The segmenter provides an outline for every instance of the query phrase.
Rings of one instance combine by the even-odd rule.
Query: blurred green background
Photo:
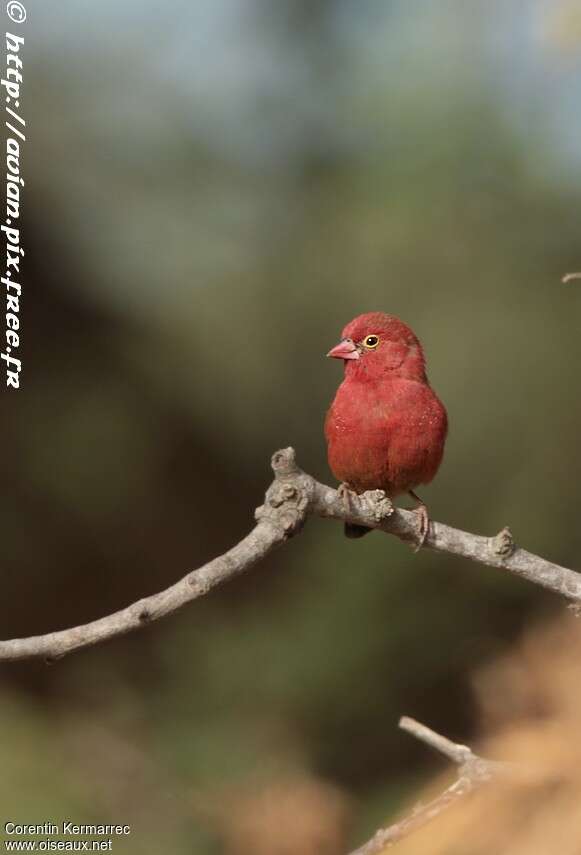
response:
[[[487,2],[388,0],[197,0],[45,3],[29,0],[24,35],[24,112],[30,130],[25,152],[23,348],[22,389],[2,397],[3,569],[0,621],[2,638],[40,633],[94,619],[170,584],[244,536],[270,479],[269,455],[292,444],[304,469],[330,483],[321,424],[342,370],[323,357],[351,316],[377,308],[402,316],[426,345],[430,380],[448,408],[451,427],[444,464],[434,484],[422,492],[434,518],[468,530],[492,534],[508,523],[520,544],[565,565],[577,567],[581,538],[578,520],[581,284],[561,285],[562,274],[581,268],[581,14],[575,0]],[[369,835],[433,769],[433,757],[396,728],[400,714],[413,715],[456,739],[470,739],[478,729],[470,676],[534,621],[562,604],[546,593],[494,570],[408,548],[381,534],[347,542],[339,525],[312,520],[300,537],[243,577],[149,629],[54,664],[18,663],[1,666],[1,820],[132,823],[132,835],[113,845],[122,853],[338,853]],[[290,829],[281,850],[268,834],[286,823]]]

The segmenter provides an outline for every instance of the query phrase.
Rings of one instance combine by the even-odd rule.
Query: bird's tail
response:
[[[346,537],[351,539],[355,539],[360,538],[369,533],[372,529],[356,524],[349,523],[345,523],[344,528],[344,532]]]

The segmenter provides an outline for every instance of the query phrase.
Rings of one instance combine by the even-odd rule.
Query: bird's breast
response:
[[[357,383],[346,379],[339,388],[327,416],[325,428],[330,468],[337,479],[347,483],[359,492],[372,489],[385,489],[393,496],[433,479],[441,460],[447,427],[445,410],[429,386],[418,382],[401,379],[379,385]]]

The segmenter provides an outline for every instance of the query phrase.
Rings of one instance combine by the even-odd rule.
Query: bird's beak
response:
[[[360,358],[360,353],[353,341],[350,339],[343,339],[327,353],[328,357],[347,360],[355,360]]]

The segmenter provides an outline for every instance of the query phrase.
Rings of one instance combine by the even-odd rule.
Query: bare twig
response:
[[[399,727],[430,746],[451,760],[460,767],[459,773],[475,781],[486,782],[499,773],[517,772],[517,768],[510,763],[485,759],[476,754],[466,745],[453,742],[425,725],[410,717],[404,716],[399,720]]]
[[[346,502],[338,491],[320,483],[297,466],[293,449],[287,448],[275,453],[271,460],[275,477],[266,494],[265,503],[256,512],[257,524],[247,536],[229,551],[188,574],[166,590],[143,599],[117,612],[84,625],[39,636],[0,641],[0,661],[42,657],[50,661],[61,657],[74,650],[95,644],[136,629],[170,614],[192,600],[204,595],[213,588],[244,572],[300,530],[309,515],[354,523],[381,530],[411,544],[417,543],[418,523],[415,511],[394,508],[388,497],[380,490],[367,492]],[[566,598],[575,606],[581,606],[581,574],[516,547],[508,527],[492,538],[473,534],[432,521],[424,546],[433,550],[462,557],[511,572]]]
[[[410,717],[402,716],[399,722],[399,727],[403,730],[409,733],[444,755],[457,764],[463,764],[475,756],[469,747],[462,744],[455,743],[425,725]]]
[[[438,796],[427,803],[419,805],[407,816],[387,827],[378,830],[370,840],[354,851],[350,855],[377,855],[433,820],[463,797],[484,783],[488,782],[498,774],[508,771],[512,768],[510,764],[487,760],[477,755],[467,746],[453,742],[412,718],[404,717],[399,722],[400,727],[437,750],[452,760],[458,767],[457,780]]]
[[[573,273],[568,273],[563,276],[561,281],[566,284],[570,281],[574,280],[581,279],[581,272],[571,272]]]

